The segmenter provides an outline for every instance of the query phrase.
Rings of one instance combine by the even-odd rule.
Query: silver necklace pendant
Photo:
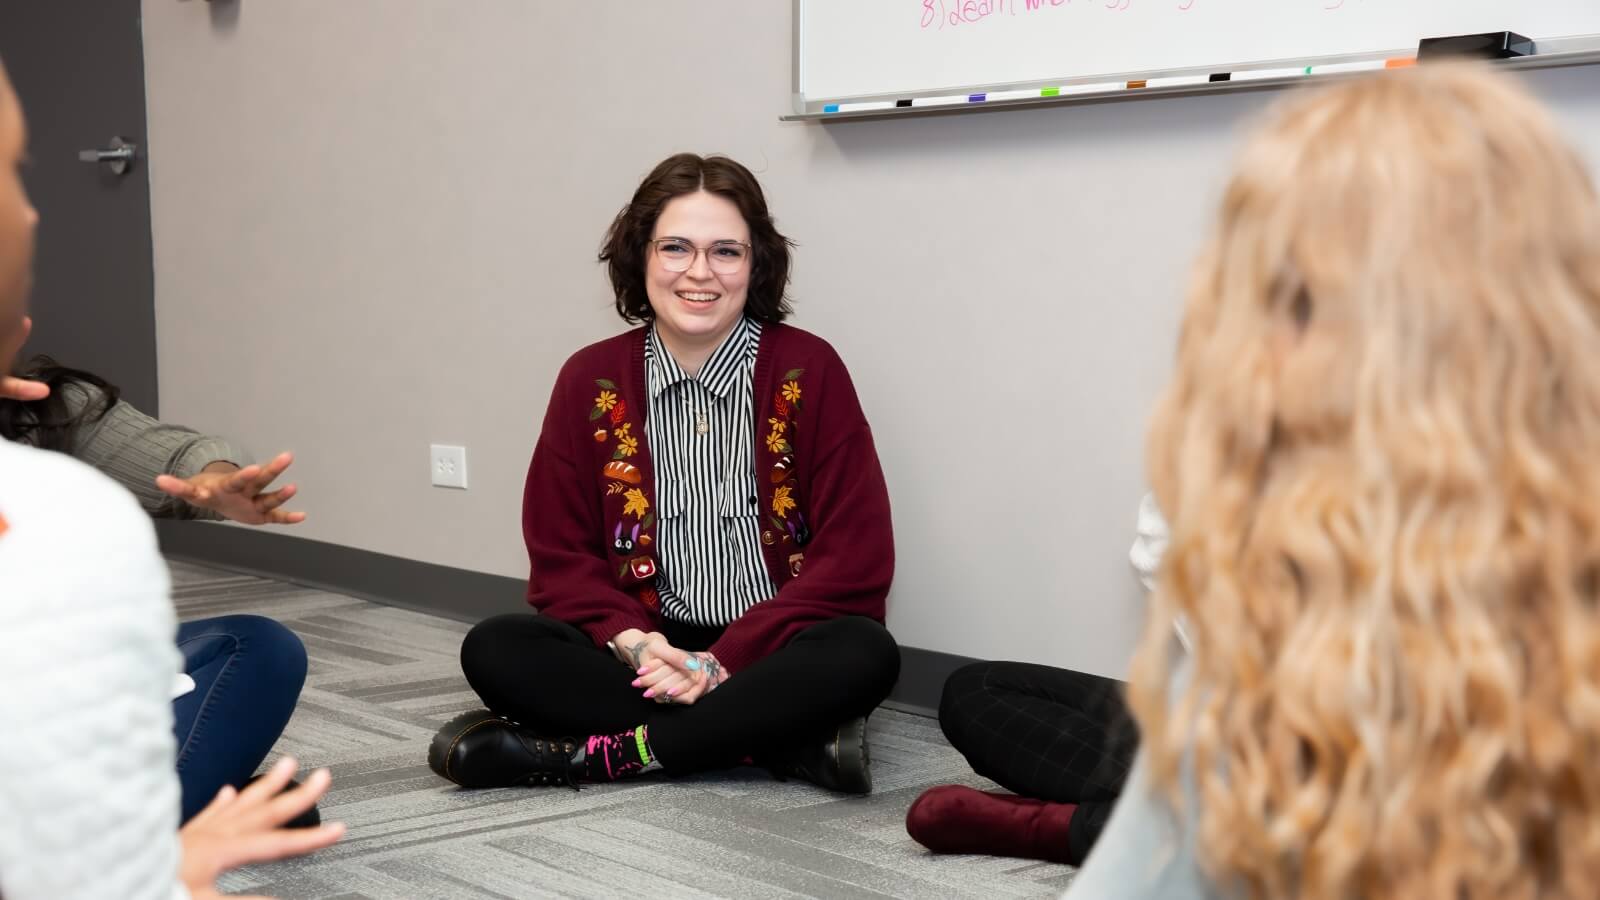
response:
[[[695,430],[698,435],[704,435],[708,433],[710,429],[707,414],[703,411],[699,410],[695,410],[696,421]]]

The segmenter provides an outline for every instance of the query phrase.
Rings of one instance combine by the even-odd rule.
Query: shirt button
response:
[[[748,498],[748,502],[751,506],[757,504],[758,500],[759,499],[755,496],[751,496]]]

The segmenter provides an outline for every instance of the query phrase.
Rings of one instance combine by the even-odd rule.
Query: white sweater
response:
[[[179,847],[177,836],[179,797],[169,695],[179,662],[168,576],[149,521],[132,496],[89,467],[69,457],[0,441],[0,668],[0,894],[7,900],[73,900],[77,898],[188,898],[178,881]]]

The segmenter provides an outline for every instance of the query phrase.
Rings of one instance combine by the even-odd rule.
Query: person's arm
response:
[[[14,447],[5,464],[13,469],[0,483],[0,511],[10,525],[0,537],[0,564],[8,602],[0,602],[0,663],[5,688],[0,705],[0,893],[9,900],[188,897],[178,885],[178,789],[169,690],[180,661],[173,639],[176,625],[168,597],[168,578],[148,519],[121,490],[79,464],[56,455]],[[42,481],[51,496],[28,500]],[[44,459],[13,457],[18,450]]]
[[[185,427],[163,423],[120,400],[99,418],[79,426],[70,454],[101,471],[133,493],[147,513],[154,517],[188,519],[197,518],[222,519],[220,514],[187,503],[158,488],[155,481],[161,474],[187,480],[205,471],[232,473],[242,466],[245,456],[239,449],[222,438],[204,435]],[[69,412],[74,415],[102,399],[97,389],[78,382],[67,382],[60,387]]]
[[[293,455],[284,452],[264,465],[242,465],[245,454],[223,438],[204,435],[187,428],[160,422],[122,400],[100,415],[80,424],[70,453],[102,471],[136,495],[147,514],[160,518],[230,520],[247,524],[297,524],[305,519],[305,513],[279,509],[298,492],[293,483],[273,492],[267,488],[293,463]],[[100,403],[103,396],[91,385],[69,381],[61,387],[70,414],[76,416]]]
[[[582,471],[569,422],[576,421],[563,400],[567,374],[564,369],[554,388],[527,476],[523,509],[523,529],[530,560],[529,602],[543,614],[572,625],[587,633],[597,646],[605,646],[630,629],[648,633],[657,630],[658,622],[645,606],[618,588],[602,542],[601,501],[592,471]]]
[[[831,442],[819,447],[807,487],[812,538],[804,548],[803,572],[785,583],[774,597],[751,608],[729,625],[709,651],[727,672],[734,674],[785,645],[796,635],[814,624],[853,614],[883,621],[894,568],[894,543],[888,491],[869,427],[846,369],[836,356],[833,360],[825,417],[813,433],[816,439]]]

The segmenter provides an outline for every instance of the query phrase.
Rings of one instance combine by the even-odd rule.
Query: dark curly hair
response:
[[[702,190],[727,199],[738,207],[750,231],[752,250],[751,274],[745,310],[747,316],[763,323],[779,323],[793,312],[786,295],[793,242],[777,231],[757,179],[746,167],[728,157],[681,153],[663,160],[643,180],[628,204],[616,215],[603,240],[598,260],[607,264],[618,314],[629,323],[651,320],[654,315],[647,296],[645,273],[648,247],[661,212],[672,199]]]
[[[61,365],[48,356],[39,355],[14,373],[18,376],[47,384],[50,389],[49,397],[27,402],[0,397],[0,439],[27,444],[42,449],[71,453],[80,427],[101,420],[120,398],[120,389],[94,373]],[[92,400],[84,408],[73,411],[68,403],[63,390],[69,383],[89,387]]]

